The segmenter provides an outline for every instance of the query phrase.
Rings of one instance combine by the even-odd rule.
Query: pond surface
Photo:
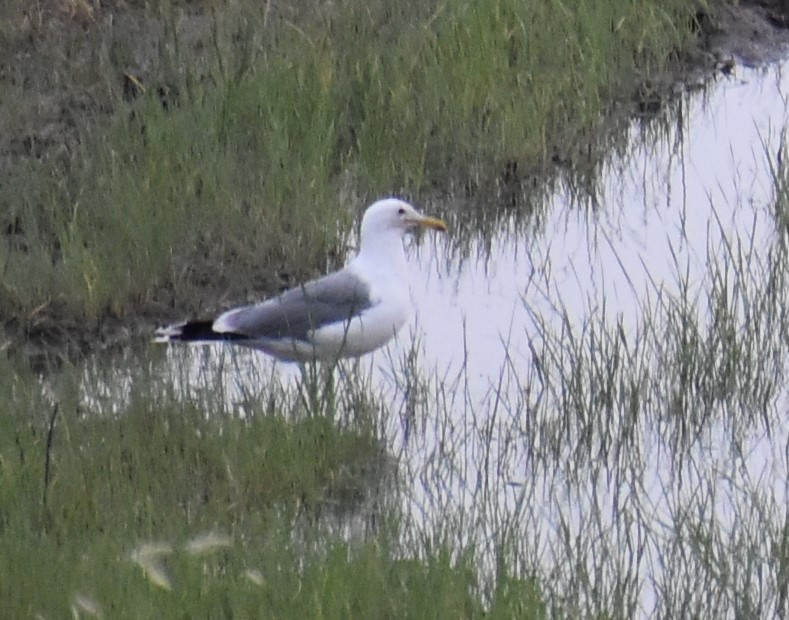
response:
[[[414,514],[428,514],[462,540],[470,528],[484,529],[488,540],[500,540],[505,530],[522,545],[522,557],[546,567],[555,578],[556,595],[578,603],[580,612],[593,613],[621,600],[620,614],[723,617],[750,610],[761,615],[779,608],[784,578],[770,554],[783,539],[789,464],[789,424],[784,383],[787,354],[785,315],[787,259],[783,229],[776,224],[776,173],[786,141],[789,86],[781,63],[761,70],[745,70],[679,102],[662,126],[633,123],[629,148],[607,164],[598,185],[599,194],[581,199],[568,190],[554,193],[541,220],[522,235],[523,226],[505,225],[490,244],[490,255],[439,279],[430,273],[442,262],[426,251],[414,270],[418,318],[425,365],[434,364],[440,377],[464,377],[450,417],[430,427],[418,448],[408,452],[416,485]],[[570,585],[578,562],[586,563],[588,583]]]
[[[606,611],[620,617],[726,617],[748,612],[764,616],[783,608],[789,572],[771,553],[785,543],[789,470],[789,401],[784,387],[789,321],[785,312],[789,268],[782,212],[776,209],[777,167],[781,165],[788,121],[786,64],[760,69],[736,69],[734,74],[684,97],[656,121],[632,123],[627,147],[604,166],[593,197],[560,186],[528,222],[502,221],[493,235],[458,250],[449,238],[425,236],[411,257],[415,319],[389,348],[345,369],[362,373],[387,407],[381,422],[391,453],[397,456],[405,528],[415,539],[426,536],[476,550],[482,563],[494,569],[502,553],[526,574],[539,572],[551,599],[583,615]],[[298,370],[253,353],[206,349],[170,349],[162,363],[189,369],[176,379],[184,384],[219,381],[222,394],[241,410],[246,399],[265,392],[267,381],[295,382]],[[453,209],[427,203],[427,212]]]

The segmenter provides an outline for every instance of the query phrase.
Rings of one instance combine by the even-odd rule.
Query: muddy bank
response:
[[[182,16],[177,26],[146,12],[141,2],[69,3],[66,10],[56,2],[40,2],[34,10],[13,2],[2,7],[0,79],[8,94],[0,103],[10,131],[0,142],[0,177],[8,183],[19,183],[29,165],[68,171],[73,154],[81,148],[79,126],[87,109],[98,126],[112,113],[113,101],[134,99],[142,88],[155,90],[165,106],[179,95],[169,87],[179,76],[167,73],[173,69],[156,64],[167,28],[177,28],[179,44],[193,48],[198,65],[211,39],[210,22],[197,3],[184,3]],[[649,116],[679,92],[702,83],[716,72],[727,73],[735,63],[754,64],[780,57],[786,45],[789,7],[778,1],[764,1],[735,7],[719,2],[712,13],[699,12],[690,26],[697,32],[698,45],[687,53],[679,54],[672,73],[633,84],[631,94],[623,93],[624,105],[617,106],[617,114]],[[108,347],[127,342],[137,334],[147,334],[153,324],[185,312],[168,303],[144,304],[120,314],[109,309],[99,321],[82,322],[58,312],[57,303],[45,303],[29,316],[1,317],[5,330],[0,346],[8,350],[23,349],[36,357],[74,357],[98,347]],[[575,143],[544,164],[542,173],[550,175],[569,165],[583,145]],[[12,241],[20,235],[18,220],[0,213],[0,232]],[[231,290],[226,296],[242,300],[244,292]],[[112,47],[106,44],[109,31],[114,38]],[[209,272],[204,280],[214,282]],[[261,295],[272,291],[261,289]]]
[[[785,56],[789,47],[789,4],[781,0],[756,0],[735,6],[725,3],[717,3],[712,14],[700,12],[698,16],[701,37],[700,46],[703,53],[711,54],[715,63],[727,63],[731,61],[751,66],[780,59]]]

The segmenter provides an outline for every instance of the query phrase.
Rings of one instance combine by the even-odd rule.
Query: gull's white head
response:
[[[424,227],[442,231],[446,231],[446,225],[442,220],[423,215],[411,205],[401,200],[393,198],[388,198],[377,201],[367,208],[362,220],[361,229],[361,242],[379,239],[386,235],[394,235],[400,239],[406,231],[420,227]]]

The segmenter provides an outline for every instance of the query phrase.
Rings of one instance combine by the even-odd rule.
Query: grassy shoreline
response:
[[[29,134],[29,154],[15,159],[0,209],[0,268],[3,274],[0,315],[11,338],[68,323],[83,331],[142,315],[177,316],[228,303],[269,292],[339,263],[347,250],[350,218],[373,197],[393,193],[409,196],[464,188],[465,192],[499,191],[570,152],[610,104],[640,82],[667,68],[682,51],[697,44],[690,27],[694,4],[685,0],[624,2],[620,0],[531,3],[491,0],[478,4],[412,4],[391,13],[384,2],[360,12],[352,2],[336,3],[316,13],[298,8],[268,11],[252,2],[236,2],[205,13],[162,2],[158,11],[95,9],[83,29],[88,33],[74,54],[83,61],[55,82],[44,76],[52,61],[64,73],[63,62],[34,50],[30,67],[12,66],[18,80],[34,76],[43,90],[64,87],[72,104],[64,152],[49,145],[39,131]],[[16,87],[9,98],[8,120],[30,122],[24,89]],[[45,44],[53,38],[45,19],[31,39]],[[129,33],[146,25],[151,33],[136,48]],[[129,32],[107,25],[111,13]]]
[[[546,618],[539,582],[503,568],[492,582],[469,554],[458,553],[442,541],[407,543],[400,539],[398,479],[375,423],[381,413],[365,387],[351,378],[331,415],[311,415],[302,400],[273,386],[244,405],[242,417],[213,386],[173,388],[182,369],[171,359],[169,374],[156,367],[133,370],[127,380],[104,386],[93,376],[95,392],[81,393],[84,376],[75,370],[61,372],[52,388],[55,405],[32,375],[4,373],[0,409],[0,610],[4,617],[146,617],[355,617],[517,617]]]

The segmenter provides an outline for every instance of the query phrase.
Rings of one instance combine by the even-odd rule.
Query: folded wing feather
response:
[[[214,332],[237,334],[251,339],[275,339],[290,338],[296,340],[308,340],[310,332],[329,324],[346,321],[375,305],[370,296],[370,287],[362,280],[347,268],[285,292],[279,296],[260,303],[231,310],[219,316],[213,324]]]

